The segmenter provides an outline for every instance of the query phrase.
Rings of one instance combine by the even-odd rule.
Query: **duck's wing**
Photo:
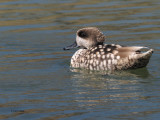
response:
[[[150,49],[146,47],[140,46],[132,46],[130,47],[121,47],[117,48],[115,53],[118,53],[113,55],[117,56],[116,57],[118,61],[117,62],[116,69],[119,70],[133,68],[138,68],[145,67],[148,63],[153,52],[153,49]]]
[[[149,48],[148,47],[140,46],[132,46],[128,47],[129,46],[125,47],[121,47],[117,48],[117,52],[118,50],[117,55],[121,57],[119,58],[123,58],[136,55],[145,53],[146,50],[147,52]]]

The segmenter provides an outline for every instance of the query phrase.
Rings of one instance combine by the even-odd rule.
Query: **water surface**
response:
[[[159,14],[160,8],[160,0],[136,0],[132,1],[126,0],[106,0],[96,0],[92,1],[80,0],[63,0],[59,1],[53,0],[0,0],[0,119],[9,120],[32,120],[36,119],[41,120],[47,120],[51,119],[58,120],[107,120],[114,120],[118,119],[135,120],[140,119],[151,120],[157,120],[160,116],[160,76],[160,67],[159,63],[160,57],[160,18]],[[72,70],[69,66],[71,57],[76,50],[66,51],[61,50],[63,47],[72,43],[75,39],[75,34],[78,29],[86,26],[94,26],[100,28],[106,36],[106,43],[110,44],[113,43],[124,45],[138,45],[147,46],[155,50],[150,62],[146,68],[139,69],[120,72],[113,74],[107,74],[82,70]]]

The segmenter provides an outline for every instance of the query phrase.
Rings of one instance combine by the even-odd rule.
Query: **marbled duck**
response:
[[[70,66],[74,68],[84,68],[92,70],[105,70],[109,71],[120,70],[130,69],[137,68],[145,67],[148,63],[151,56],[153,52],[153,49],[149,49],[149,50],[145,52],[141,52],[141,49],[147,48],[148,47],[138,46],[124,46],[112,44],[108,45],[109,44],[104,44],[105,38],[105,36],[103,34],[98,28],[94,27],[86,27],[88,28],[83,28],[77,31],[76,38],[76,42],[73,44],[69,46],[64,48],[64,50],[68,50],[72,48],[80,47],[80,49],[74,53],[74,54],[71,59],[71,63]]]

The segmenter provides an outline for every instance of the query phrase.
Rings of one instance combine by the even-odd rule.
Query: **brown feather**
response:
[[[134,46],[132,47],[124,47],[118,48],[118,54],[116,55],[118,55],[122,58],[128,57],[129,55],[136,54],[137,52],[138,50],[139,52],[138,51],[139,54],[141,49],[146,48],[148,47],[138,46]]]
[[[135,53],[133,52],[120,52],[116,55],[120,56],[120,58],[124,58],[129,56],[130,55]]]

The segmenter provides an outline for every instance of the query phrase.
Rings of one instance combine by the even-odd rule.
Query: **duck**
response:
[[[103,33],[96,27],[84,27],[86,28],[79,29],[76,34],[76,41],[72,44],[62,49],[67,50],[69,50],[75,48],[79,48],[73,55],[70,62],[70,67],[73,68],[82,68],[92,70],[114,71],[119,70],[135,69],[145,67],[147,66],[154,50],[147,47],[141,46],[125,46],[117,44],[105,44],[105,37]]]

